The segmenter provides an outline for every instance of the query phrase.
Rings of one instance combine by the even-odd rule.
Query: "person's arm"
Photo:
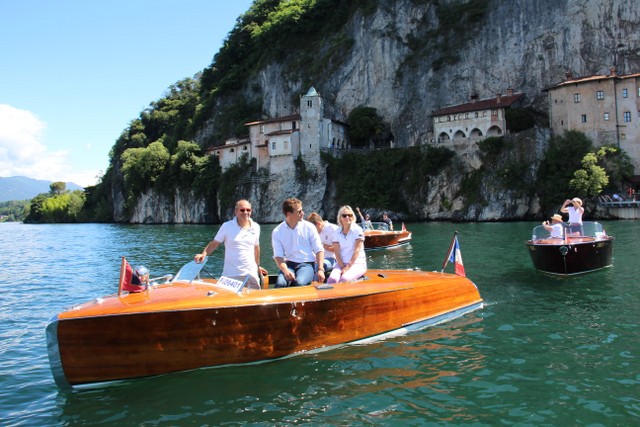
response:
[[[362,223],[364,224],[365,222],[364,216],[363,215],[359,208],[360,207],[356,207],[356,209]],[[338,225],[340,225],[339,223]]]
[[[209,255],[222,243],[215,240],[211,240],[205,248],[202,253],[197,254],[194,256],[194,260],[197,264],[203,261],[205,257],[209,256]]]
[[[568,212],[567,206],[571,203],[572,203],[572,200],[567,199],[563,204],[560,210],[561,212],[566,213]]]
[[[284,258],[283,257],[276,256],[274,259],[278,268],[282,272],[284,276],[287,281],[291,281],[295,280],[295,273],[290,270],[289,269]]]
[[[364,240],[356,240],[355,245],[354,251],[349,263],[350,266],[354,264],[358,258],[360,251],[362,251],[364,247]]]
[[[317,269],[318,282],[324,282],[325,278],[324,263],[324,251],[320,251],[315,253]]]
[[[338,242],[334,242],[334,246],[335,252],[334,252],[336,260],[336,264],[342,269],[347,264],[342,260],[340,248],[340,244]]]
[[[261,275],[266,275],[268,274],[267,270],[262,267],[260,262],[261,250],[259,245],[255,245],[254,248],[254,254],[256,263],[258,267],[258,270]]]

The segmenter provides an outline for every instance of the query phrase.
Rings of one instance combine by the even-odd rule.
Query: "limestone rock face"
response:
[[[374,14],[356,15],[342,31],[355,42],[345,61],[316,86],[337,119],[344,119],[349,112],[361,105],[374,107],[391,126],[396,146],[410,146],[429,142],[432,125],[430,118],[431,111],[448,106],[468,102],[473,93],[483,99],[506,93],[507,88],[525,93],[530,104],[544,112],[548,109],[544,88],[563,81],[568,70],[575,75],[608,74],[610,67],[616,66],[619,74],[637,72],[640,68],[640,0],[531,0],[490,1],[485,19],[476,26],[436,37],[429,33],[440,29],[432,2],[417,2],[410,0],[382,2]],[[269,66],[264,69],[255,83],[261,86],[264,96],[263,108],[273,117],[287,113],[289,94],[305,90],[298,81],[282,81],[282,66]],[[455,63],[435,68],[434,64],[444,56],[456,58]],[[410,48],[414,39],[422,40],[426,47],[419,50]],[[458,51],[441,48],[445,42],[452,46],[460,46]],[[460,44],[453,43],[458,39],[466,39]]]
[[[195,198],[191,192],[184,192],[178,191],[173,200],[149,190],[139,198],[131,217],[130,222],[140,224],[175,223],[204,223],[208,222],[207,211],[204,200]]]
[[[507,87],[525,94],[528,105],[544,113],[547,109],[547,98],[543,88],[563,81],[568,70],[576,76],[608,73],[611,66],[615,66],[619,74],[637,72],[640,68],[640,0],[491,0],[482,21],[468,28],[443,32],[434,3],[409,0],[382,1],[372,14],[356,14],[343,29],[334,29],[353,41],[352,47],[339,67],[327,71],[324,81],[312,83],[325,100],[326,111],[336,120],[345,120],[349,112],[359,106],[374,107],[391,127],[396,148],[432,143],[430,113],[436,109],[468,102],[472,93],[483,99],[506,93]],[[480,187],[483,203],[470,204],[458,194],[464,175],[480,168],[482,164],[477,147],[456,147],[458,161],[455,167],[430,181],[420,197],[407,195],[408,204],[416,217],[425,220],[485,221],[529,218],[540,214],[539,201],[496,185],[488,178]],[[246,193],[254,205],[255,217],[260,222],[270,223],[282,221],[281,202],[288,197],[299,197],[304,203],[305,212],[317,211],[323,215],[336,213],[334,188],[318,162],[310,166],[316,173],[315,178],[302,182],[297,182],[292,158],[290,167],[274,173],[267,184],[254,184]],[[263,109],[271,118],[296,113],[292,94],[306,92],[305,82],[291,77],[285,65],[273,63],[266,66],[247,82],[247,97],[255,96],[256,86],[262,91]],[[164,222],[204,222],[213,218],[204,204],[187,195],[176,195],[173,201],[147,193],[138,202],[130,221],[137,223]],[[549,137],[548,132],[538,130],[538,134],[532,139],[530,155],[532,180]],[[232,213],[232,207],[222,206],[219,221],[227,220]],[[116,218],[122,218],[122,198],[114,198]],[[197,140],[205,140],[210,130],[206,125],[196,133]]]

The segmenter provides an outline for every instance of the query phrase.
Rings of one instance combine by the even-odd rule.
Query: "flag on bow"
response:
[[[457,231],[454,235],[447,258],[444,261],[442,272],[446,266],[447,262],[450,262],[454,264],[454,270],[455,274],[459,276],[466,277],[459,244],[457,237]]]
[[[121,265],[119,285],[118,291],[118,295],[121,295],[122,291],[133,292],[142,292],[145,288],[144,284],[141,283],[137,275],[135,275],[131,266],[123,255]]]

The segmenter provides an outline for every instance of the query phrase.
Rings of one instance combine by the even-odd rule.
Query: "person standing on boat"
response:
[[[361,278],[366,272],[367,268],[366,257],[364,251],[364,232],[362,228],[356,224],[355,214],[349,205],[340,207],[336,221],[340,224],[340,228],[334,233],[333,242],[337,263],[330,275],[326,283],[348,282],[352,282]]]
[[[259,289],[261,284],[257,274],[266,275],[267,271],[260,266],[260,225],[251,219],[252,208],[250,203],[243,199],[236,202],[235,207],[235,217],[223,223],[216,234],[214,239],[210,241],[202,252],[194,256],[195,263],[200,263],[224,242],[225,249],[224,263],[222,276],[242,281],[249,276],[246,286]]]
[[[582,221],[582,217],[584,213],[584,209],[582,206],[582,200],[577,197],[570,200],[568,198],[564,203],[560,210],[561,212],[569,214],[569,232],[573,234],[576,233],[579,235],[583,235]]]
[[[284,200],[282,208],[285,220],[272,231],[272,243],[274,259],[280,271],[277,278],[276,287],[303,286],[310,285],[316,272],[318,282],[324,282],[325,278],[324,263],[324,249],[319,234],[312,223],[304,220],[304,214],[301,201],[295,197]]]
[[[373,230],[373,226],[368,213],[364,217],[359,207],[355,207],[358,213],[361,220],[363,230]]]
[[[331,272],[336,262],[334,251],[333,238],[335,231],[339,229],[338,225],[331,223],[327,220],[323,220],[321,216],[316,212],[312,212],[308,217],[307,220],[313,224],[314,224],[322,242],[324,250],[324,260],[325,276]]]
[[[544,221],[542,224],[546,230],[550,232],[550,237],[553,238],[560,238],[560,239],[564,238],[563,223],[563,217],[559,214],[554,214],[551,218],[551,226],[549,221]]]
[[[387,224],[388,229],[392,231],[393,229],[393,225],[392,221],[386,212],[383,212],[382,217],[382,221]]]

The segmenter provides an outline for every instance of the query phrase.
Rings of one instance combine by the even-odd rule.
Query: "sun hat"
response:
[[[582,200],[580,198],[576,197],[571,200],[575,202],[576,202],[580,205],[582,205]]]
[[[562,216],[559,214],[555,214],[551,216],[551,218],[552,220],[563,221]]]

